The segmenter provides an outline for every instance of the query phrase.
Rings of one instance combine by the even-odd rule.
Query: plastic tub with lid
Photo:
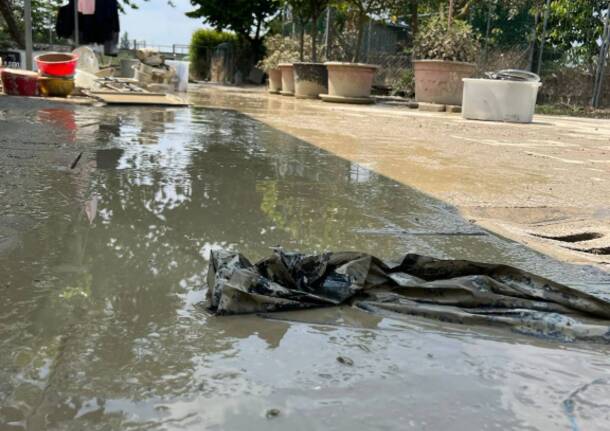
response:
[[[489,79],[480,79],[464,78],[462,113],[463,118],[477,120],[498,121],[524,123],[532,123],[538,93],[541,83],[533,79],[529,80]]]

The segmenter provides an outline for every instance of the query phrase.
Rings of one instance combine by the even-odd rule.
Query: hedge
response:
[[[191,72],[199,79],[208,79],[211,55],[212,49],[222,43],[229,42],[236,42],[238,39],[234,33],[207,29],[201,29],[194,32],[192,36],[189,55],[191,63]]]

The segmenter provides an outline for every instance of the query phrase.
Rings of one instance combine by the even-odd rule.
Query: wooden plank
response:
[[[123,89],[119,88],[120,87],[115,86],[108,82],[102,82],[101,85],[105,87],[109,88],[115,92],[123,92]]]
[[[118,92],[125,93],[130,93],[134,92],[141,93],[149,93],[151,92],[141,87],[133,80],[128,78],[123,79],[112,77],[106,77],[95,80],[102,86],[106,87]]]
[[[152,96],[148,94],[126,93],[99,94],[99,92],[92,92],[91,95],[108,104],[125,105],[147,105],[170,106],[188,106],[188,103],[181,98],[171,95]]]
[[[154,93],[148,92],[144,93],[144,92],[140,93],[140,92],[111,91],[99,90],[94,90],[96,91],[91,91],[90,94],[97,95],[107,95],[124,94],[128,95],[151,96],[165,96],[168,94],[166,93]]]

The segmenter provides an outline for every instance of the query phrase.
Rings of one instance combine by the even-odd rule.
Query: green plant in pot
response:
[[[323,94],[327,93],[328,85],[328,78],[326,66],[322,63],[318,63],[317,34],[318,36],[318,22],[320,17],[328,6],[329,0],[285,0],[290,7],[294,18],[299,25],[300,57],[300,61],[293,64],[294,70],[294,76],[295,96],[298,98],[318,98],[319,94]],[[311,61],[306,63],[304,56],[305,47],[303,45],[306,24],[309,23],[310,29],[310,39],[311,43],[310,47]]]
[[[292,63],[299,58],[299,43],[291,38],[279,35],[265,37],[264,44],[266,51],[266,56],[258,63],[258,67],[264,70],[269,76],[269,92],[276,94],[284,91],[288,94],[292,94],[294,85],[292,77]]]
[[[340,3],[345,11],[353,17],[355,28],[355,46],[352,51],[351,62],[325,62],[328,70],[329,82],[329,95],[321,96],[323,100],[331,102],[350,103],[371,103],[375,101],[370,97],[374,76],[379,66],[359,63],[361,59],[361,49],[363,41],[363,31],[366,24],[375,17],[383,17],[392,9],[397,2],[396,0],[345,0]]]
[[[462,101],[463,84],[462,79],[474,77],[476,70],[475,62],[480,48],[479,38],[470,25],[463,21],[451,19],[451,12],[448,19],[442,14],[430,19],[418,33],[414,42],[414,57],[415,91],[416,101],[452,105],[461,105]]]

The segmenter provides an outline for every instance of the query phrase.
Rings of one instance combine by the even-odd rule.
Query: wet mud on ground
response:
[[[562,262],[490,233],[461,216],[455,208],[385,176],[234,111],[214,109],[161,109],[7,105],[0,102],[0,430],[301,429],[607,429],[610,423],[610,364],[608,347],[534,338],[499,330],[448,324],[412,317],[388,318],[345,307],[261,316],[213,318],[201,307],[209,252],[222,247],[240,251],[254,258],[265,256],[274,244],[313,253],[329,249],[360,250],[389,259],[410,251],[428,255],[506,263],[585,289],[609,290],[610,276],[597,268]]]
[[[341,157],[360,164],[408,186],[413,187],[455,206],[465,218],[493,231],[563,260],[576,263],[592,263],[607,269],[610,262],[610,125],[599,120],[564,117],[536,116],[534,124],[526,125],[463,120],[459,114],[427,113],[402,107],[383,105],[365,107],[331,104],[318,101],[305,101],[265,94],[261,88],[241,88],[204,85],[192,92],[192,101],[202,106],[214,106],[235,109]],[[565,237],[579,240],[566,241]]]

